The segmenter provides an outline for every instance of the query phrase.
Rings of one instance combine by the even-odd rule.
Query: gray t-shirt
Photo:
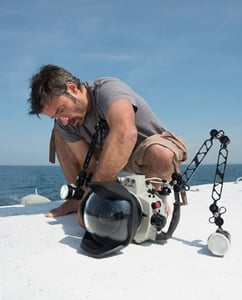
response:
[[[108,77],[103,77],[91,82],[86,82],[85,85],[90,94],[91,108],[86,117],[84,125],[72,126],[70,125],[64,126],[59,119],[57,122],[65,140],[69,142],[74,142],[84,138],[89,144],[95,131],[95,125],[101,120],[105,120],[107,112],[112,103],[119,99],[129,99],[134,108],[136,124],[138,132],[138,137],[135,149],[139,143],[147,137],[164,131],[165,129],[163,125],[152,111],[148,104],[127,85],[127,84],[116,78]],[[98,140],[97,146],[100,147],[100,143]],[[107,130],[105,134],[109,134]]]

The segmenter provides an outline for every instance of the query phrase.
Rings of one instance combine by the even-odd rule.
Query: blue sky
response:
[[[145,98],[168,129],[181,135],[187,142],[191,159],[213,128],[224,130],[231,140],[229,147],[229,163],[242,163],[242,0],[228,0],[124,0],[120,1],[110,0],[50,0],[0,0],[0,50],[1,56],[0,81],[1,99],[0,138],[1,142],[0,153],[0,164],[23,165],[48,165],[48,144],[53,121],[43,116],[40,121],[37,117],[28,115],[29,79],[44,64],[56,64],[66,68],[83,81],[92,80],[100,76],[116,76],[127,82],[133,89]],[[213,149],[207,156],[204,163],[216,163],[216,158],[220,143],[215,140]]]

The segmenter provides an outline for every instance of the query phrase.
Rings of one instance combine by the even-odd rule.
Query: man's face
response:
[[[66,95],[62,95],[56,98],[50,100],[44,107],[42,113],[52,118],[55,118],[60,120],[64,126],[69,125],[76,126],[80,124],[81,125],[84,123],[87,111],[88,104],[87,97],[79,89],[67,88],[67,92],[70,96]]]

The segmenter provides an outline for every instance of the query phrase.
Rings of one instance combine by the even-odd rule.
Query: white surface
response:
[[[192,188],[200,191],[188,191],[188,198],[189,204],[182,208],[182,215],[179,225],[172,238],[165,244],[146,243],[142,245],[131,244],[122,250],[121,254],[103,259],[97,259],[85,256],[81,251],[80,244],[84,231],[77,225],[76,214],[66,216],[53,219],[45,218],[44,213],[60,204],[55,202],[22,206],[0,207],[0,226],[1,300],[36,300],[89,299],[93,300],[124,299],[174,299],[178,300],[199,299],[213,300],[224,299],[242,299],[242,182],[238,184],[230,183],[224,183],[222,199],[218,202],[219,206],[225,205],[227,211],[223,216],[225,222],[223,228],[229,231],[232,237],[230,251],[223,257],[216,257],[211,255],[207,248],[207,239],[217,228],[214,224],[210,224],[207,219],[212,216],[208,207],[212,202],[211,197],[212,185],[204,185]]]

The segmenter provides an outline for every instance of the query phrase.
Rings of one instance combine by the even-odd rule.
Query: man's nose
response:
[[[69,118],[67,117],[61,117],[59,118],[64,126],[68,125]]]

